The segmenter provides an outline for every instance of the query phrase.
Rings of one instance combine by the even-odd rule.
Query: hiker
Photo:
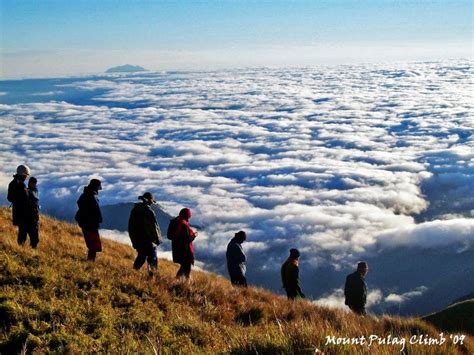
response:
[[[14,226],[18,226],[18,230],[17,241],[19,245],[23,245],[30,231],[29,219],[27,218],[28,208],[28,191],[25,182],[30,173],[29,167],[25,165],[19,165],[17,169],[12,181],[8,184],[8,191],[7,198],[10,203],[11,201],[12,209],[12,222]],[[37,246],[37,241],[30,236],[30,243],[33,248]]]
[[[87,261],[95,261],[97,252],[101,252],[102,250],[99,232],[99,227],[102,222],[102,217],[97,196],[99,192],[102,188],[100,179],[91,179],[88,186],[85,186],[82,194],[79,198],[77,202],[79,208],[75,216],[75,218],[82,230],[88,251]]]
[[[28,190],[27,188],[28,196],[26,212],[27,231],[30,237],[30,241],[32,248],[36,248],[39,242],[39,212],[40,208],[39,201],[39,195],[37,187],[37,179],[34,177],[30,177],[28,183]]]
[[[168,239],[172,239],[172,250],[173,262],[181,264],[176,276],[177,278],[184,277],[189,280],[192,265],[194,265],[194,249],[193,242],[197,235],[197,233],[192,230],[189,225],[189,221],[192,215],[190,208],[183,208],[177,217],[170,221],[167,236],[168,234]]]
[[[288,299],[305,298],[305,296],[302,291],[299,284],[299,262],[300,252],[296,249],[290,249],[290,254],[288,258],[284,263],[281,268],[281,275],[283,287],[286,291]]]
[[[247,287],[247,281],[245,276],[246,270],[246,256],[242,248],[242,244],[246,239],[246,233],[243,231],[238,231],[228,244],[226,253],[227,265],[232,284],[240,286]]]
[[[128,224],[128,231],[133,247],[138,253],[133,265],[134,270],[139,270],[147,260],[149,276],[152,276],[157,269],[158,264],[157,253],[157,246],[161,244],[161,231],[157,223],[155,214],[150,206],[156,202],[153,196],[150,192],[146,192],[137,198],[143,202],[136,203],[131,211]]]
[[[367,263],[362,261],[358,263],[356,271],[347,276],[345,286],[344,292],[345,296],[345,304],[355,313],[361,315],[365,315],[366,313],[365,307],[366,303],[367,293],[367,286],[365,280],[365,276],[368,271],[368,267]]]

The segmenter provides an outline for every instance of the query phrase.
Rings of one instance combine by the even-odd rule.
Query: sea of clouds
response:
[[[329,266],[335,270],[351,270],[356,260],[397,247],[450,248],[457,251],[472,250],[474,242],[474,127],[472,61],[463,61],[277,69],[266,68],[203,72],[175,72],[102,75],[51,81],[38,92],[33,89],[19,100],[8,90],[12,83],[3,82],[0,110],[0,179],[3,193],[18,163],[28,163],[39,182],[43,211],[70,219],[83,186],[93,177],[102,178],[101,205],[135,201],[139,194],[150,190],[169,213],[175,214],[185,205],[193,210],[192,222],[202,228],[196,244],[197,256],[213,270],[225,272],[223,258],[228,240],[240,229],[248,231],[247,253],[259,275],[278,268],[292,246],[302,251],[302,268],[308,270]],[[401,301],[414,295],[387,295],[387,302]],[[330,300],[340,295],[337,290],[325,296]],[[424,293],[423,287],[412,292]]]

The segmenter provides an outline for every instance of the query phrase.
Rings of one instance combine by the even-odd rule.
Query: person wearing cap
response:
[[[358,263],[356,271],[347,276],[345,284],[344,292],[345,296],[345,304],[355,313],[361,315],[365,315],[366,311],[365,309],[367,297],[367,286],[365,281],[365,277],[368,271],[368,266],[366,262],[362,261]]]
[[[87,259],[90,261],[95,261],[97,252],[101,252],[102,250],[101,242],[99,232],[99,227],[102,222],[102,216],[97,195],[102,188],[100,179],[91,179],[88,186],[85,186],[83,192],[77,201],[78,209],[75,218],[82,230],[88,251]]]
[[[290,254],[288,258],[284,263],[281,268],[281,275],[283,286],[287,294],[288,299],[305,298],[305,296],[303,293],[299,284],[299,262],[300,252],[296,249],[290,249]]]
[[[233,285],[247,287],[247,282],[245,274],[246,272],[246,256],[242,248],[242,244],[246,239],[246,233],[243,231],[239,231],[233,237],[228,244],[226,254],[227,265],[230,278]]]
[[[18,226],[18,233],[17,240],[18,244],[23,245],[25,242],[28,234],[29,226],[27,218],[28,192],[25,182],[28,177],[31,173],[29,167],[25,165],[19,165],[16,170],[16,174],[13,175],[13,179],[9,184],[7,198],[10,203],[11,201],[12,209],[12,222],[14,226]],[[31,239],[31,234],[30,237],[30,243],[35,246]]]
[[[139,270],[147,260],[148,266],[148,273],[152,277],[158,266],[157,253],[157,246],[161,244],[161,231],[157,222],[155,213],[150,206],[156,202],[153,196],[150,192],[146,192],[137,198],[142,201],[135,204],[131,211],[128,224],[128,231],[133,247],[138,253],[133,265],[134,269]]]
[[[189,279],[191,271],[192,265],[194,265],[194,247],[193,242],[197,235],[197,233],[190,228],[189,224],[192,214],[190,208],[183,208],[175,219],[176,223],[173,232],[174,236],[172,238],[172,250],[173,262],[180,264],[180,267],[176,275],[177,279],[182,277]]]

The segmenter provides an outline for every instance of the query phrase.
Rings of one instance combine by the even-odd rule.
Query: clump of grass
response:
[[[18,324],[18,322],[22,319],[21,310],[18,304],[17,304],[12,300],[6,299],[8,298],[3,298],[0,303],[0,323],[4,329],[10,329],[14,325]]]
[[[241,311],[237,314],[235,320],[239,323],[245,326],[248,326],[255,325],[264,321],[265,320],[265,316],[266,310],[262,307],[257,306],[253,306],[249,308]]]
[[[42,216],[41,239],[38,249],[33,250],[27,246],[17,246],[16,231],[11,225],[10,210],[0,208],[0,353],[41,352],[72,353],[96,352],[107,353],[155,353],[312,354],[322,351],[326,353],[394,353],[394,347],[375,345],[370,349],[351,346],[325,345],[325,336],[349,337],[373,334],[381,336],[391,335],[408,338],[413,334],[425,334],[435,336],[440,332],[421,320],[392,317],[358,317],[350,313],[316,306],[306,301],[291,302],[270,292],[252,287],[247,289],[232,287],[229,281],[212,273],[194,272],[190,282],[175,279],[177,265],[160,259],[159,276],[151,279],[144,272],[131,269],[135,253],[130,247],[106,240],[102,241],[104,252],[99,255],[95,264],[85,261],[86,250],[79,227]],[[409,353],[469,354],[474,352],[473,338],[467,338],[463,346],[447,344],[433,349],[413,344],[406,347]]]

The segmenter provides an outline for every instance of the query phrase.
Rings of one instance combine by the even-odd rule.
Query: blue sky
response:
[[[220,67],[307,65],[338,62],[422,59],[445,57],[472,56],[472,30],[473,6],[471,1],[352,1],[151,1],[32,1],[1,0],[1,24],[2,76],[62,74],[101,71],[112,65],[128,63],[145,65],[151,69],[202,69]]]

